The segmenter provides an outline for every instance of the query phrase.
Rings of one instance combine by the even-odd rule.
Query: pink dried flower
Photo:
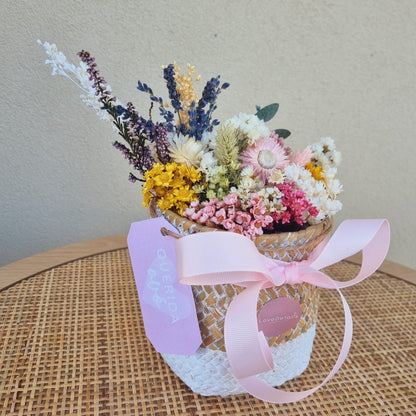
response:
[[[212,199],[208,201],[205,201],[201,204],[205,207],[211,206],[212,207],[216,207],[217,203],[218,203],[218,199],[216,198],[214,199]]]
[[[278,212],[271,214],[275,223],[287,224],[291,223],[299,225],[303,225],[309,216],[316,216],[319,211],[306,199],[304,191],[295,188],[294,183],[289,183],[285,182],[277,185],[277,187],[282,193],[281,203],[285,209],[284,211]]]
[[[210,220],[212,217],[208,215],[202,211],[201,210],[202,215],[199,217],[198,222],[200,222],[202,224],[206,224],[208,220]]]
[[[314,206],[310,206],[309,209],[309,214],[314,217],[315,217],[319,214],[319,210]]]
[[[242,226],[238,224],[235,224],[235,226],[233,230],[233,232],[240,234],[243,234],[243,230],[244,231]]]
[[[238,195],[236,193],[232,193],[223,198],[223,202],[228,205],[236,205],[238,201]]]
[[[182,215],[185,217],[190,218],[195,212],[195,208],[190,206],[188,207],[184,210]]]
[[[233,220],[229,219],[225,219],[221,224],[227,231],[234,231],[237,225]]]
[[[242,211],[237,211],[236,214],[235,221],[239,224],[240,224],[244,227],[245,225],[250,223],[251,219],[251,215],[249,213]]]
[[[220,208],[210,220],[216,224],[221,225],[222,223],[226,218],[226,213],[224,208]]]
[[[256,140],[254,144],[248,147],[240,156],[241,166],[246,167],[251,166],[253,169],[256,176],[260,178],[264,182],[266,182],[273,171],[277,169],[283,169],[288,163],[287,155],[284,148],[277,141],[272,138],[261,138]]]
[[[303,151],[294,153],[290,155],[289,154],[289,159],[290,163],[293,163],[301,166],[305,166],[306,164],[310,162],[313,155],[313,153],[309,145]]]
[[[250,223],[249,227],[245,230],[244,235],[248,236],[249,238],[254,239],[258,235],[262,235],[263,233],[263,231],[261,227],[261,221],[259,220],[255,220]]]
[[[228,218],[234,220],[236,216],[236,209],[235,205],[229,205],[227,208],[227,214]]]
[[[258,194],[259,193],[253,193],[250,195],[250,199],[249,203],[252,207],[253,206],[261,202],[262,200]]]
[[[201,211],[210,218],[215,215],[216,209],[215,205],[205,205],[207,206],[203,207]]]
[[[263,228],[267,228],[268,225],[272,223],[273,223],[273,217],[272,219],[271,215],[265,215],[262,219],[262,226]]]
[[[202,214],[202,211],[196,211],[190,215],[190,218],[188,215],[188,218],[192,219],[194,221],[199,221],[200,218]],[[187,216],[186,214],[185,216]]]
[[[250,212],[253,214],[254,218],[261,218],[266,212],[266,208],[264,207],[263,202],[259,202],[250,209]]]
[[[276,132],[272,131],[269,136],[269,138],[273,139],[277,143],[282,147],[286,146],[285,145],[284,140],[284,138],[279,136]]]
[[[258,233],[260,232],[257,230],[261,230],[261,234],[263,233],[262,229],[263,223],[262,218],[256,218],[258,219],[254,219],[251,223],[251,227],[253,227],[256,231]]]

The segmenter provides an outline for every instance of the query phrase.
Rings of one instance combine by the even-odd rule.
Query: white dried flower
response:
[[[248,140],[248,145],[252,144],[261,137],[267,137],[270,135],[270,131],[262,119],[261,121],[257,116],[243,113],[239,113],[239,115],[233,117],[226,122],[231,123],[234,127],[234,128],[239,130]]]
[[[177,163],[184,163],[189,166],[199,167],[204,153],[204,145],[200,142],[191,137],[187,137],[180,135],[170,140],[169,153],[172,160]]]
[[[246,176],[251,177],[254,175],[254,170],[252,166],[244,166],[241,171],[241,175],[242,177]]]
[[[78,67],[69,62],[64,54],[58,50],[56,45],[38,40],[37,42],[44,47],[46,53],[49,58],[44,62],[52,67],[52,75],[58,74],[65,77],[71,81],[84,92],[80,95],[81,100],[88,106],[93,108],[101,119],[107,120],[111,120],[111,116],[106,111],[102,109],[102,104],[99,100],[93,87],[93,83],[89,79],[86,63],[80,62]],[[108,84],[106,87],[110,93],[111,88]]]

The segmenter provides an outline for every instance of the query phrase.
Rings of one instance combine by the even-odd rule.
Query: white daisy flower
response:
[[[189,166],[199,167],[204,153],[204,145],[200,142],[191,137],[187,137],[180,135],[170,140],[169,154],[172,160],[177,163],[184,163]]]

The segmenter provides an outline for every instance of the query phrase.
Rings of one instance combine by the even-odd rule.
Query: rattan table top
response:
[[[221,415],[344,415],[416,415],[416,286],[380,271],[362,283],[343,291],[350,305],[354,320],[354,340],[348,359],[336,376],[314,395],[294,404],[276,405],[262,402],[246,394],[227,397],[202,397],[191,392],[171,371],[146,338],[127,248],[107,249],[105,243],[99,253],[80,258],[35,274],[29,278],[15,283],[8,281],[0,295],[0,415],[139,415],[143,416],[188,415],[214,416]],[[302,376],[285,384],[285,388],[295,390],[310,388],[322,381],[334,363],[340,347],[343,331],[343,314],[340,300],[334,291],[322,290],[317,335],[310,365]],[[355,264],[345,261],[328,269],[327,273],[336,278],[349,278],[358,270]],[[0,281],[12,269],[5,267],[0,275]]]

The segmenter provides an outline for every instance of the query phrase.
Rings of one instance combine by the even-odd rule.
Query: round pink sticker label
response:
[[[258,325],[259,331],[262,331],[266,337],[273,337],[278,336],[295,327],[300,319],[302,314],[302,310],[300,305],[295,299],[284,297],[280,297],[267,302],[261,309],[258,314]]]

